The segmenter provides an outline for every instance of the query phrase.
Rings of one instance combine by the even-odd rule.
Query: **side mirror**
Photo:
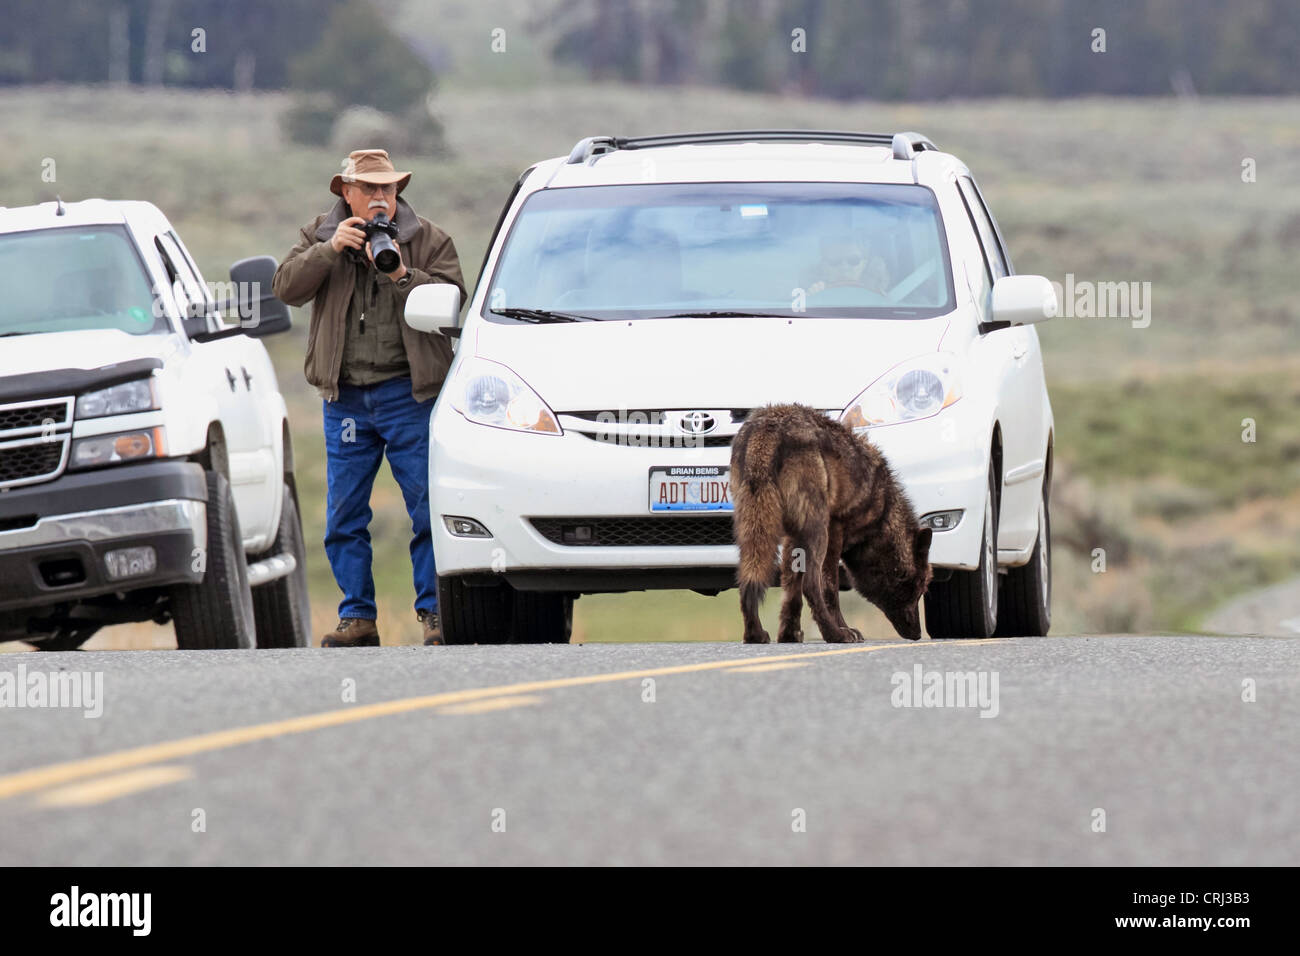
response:
[[[1002,277],[994,283],[991,299],[991,324],[1025,325],[1043,322],[1057,313],[1057,303],[1054,289],[1049,280],[1040,275],[1017,275]]]
[[[239,260],[230,266],[230,277],[235,293],[235,302],[226,304],[236,306],[239,327],[247,335],[259,337],[287,331],[291,326],[291,313],[289,307],[275,297],[272,291],[272,282],[277,266],[276,260],[270,256],[258,256]]]
[[[460,312],[460,291],[456,285],[448,283],[426,283],[413,288],[407,297],[404,316],[406,323],[415,330],[428,333],[442,332],[442,326],[455,326]]]

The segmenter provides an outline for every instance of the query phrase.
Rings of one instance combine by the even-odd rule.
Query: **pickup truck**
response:
[[[219,298],[204,280],[188,250],[164,215],[149,202],[92,200],[0,209],[0,487],[0,641],[24,641],[45,650],[75,649],[106,625],[130,622],[173,623],[178,648],[193,649],[308,646],[310,626],[304,552],[285,403],[261,337],[289,328],[290,311],[270,294],[274,259],[248,258],[231,266],[231,283]]]

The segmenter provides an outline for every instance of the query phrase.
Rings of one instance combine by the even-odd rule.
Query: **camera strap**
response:
[[[359,317],[359,334],[365,335],[365,321],[366,315],[370,308],[373,307],[378,291],[378,286],[377,275],[374,265],[370,264],[367,269],[367,273],[370,283],[362,310]]]

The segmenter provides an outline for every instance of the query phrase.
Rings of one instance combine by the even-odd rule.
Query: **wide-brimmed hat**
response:
[[[401,193],[411,178],[411,171],[396,171],[385,149],[361,149],[352,151],[342,163],[343,171],[333,177],[330,183],[330,192],[342,196],[341,186],[345,183],[360,182],[384,185],[397,182],[397,194]]]

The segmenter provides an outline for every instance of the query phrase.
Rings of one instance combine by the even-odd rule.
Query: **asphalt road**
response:
[[[91,652],[0,656],[0,676],[61,671],[103,675],[102,716],[87,718],[83,709],[0,706],[0,864],[1300,864],[1300,638],[1115,637],[874,644],[856,646],[700,644],[469,647],[239,652]],[[920,666],[922,690],[930,672],[984,674],[984,707],[899,707]]]

